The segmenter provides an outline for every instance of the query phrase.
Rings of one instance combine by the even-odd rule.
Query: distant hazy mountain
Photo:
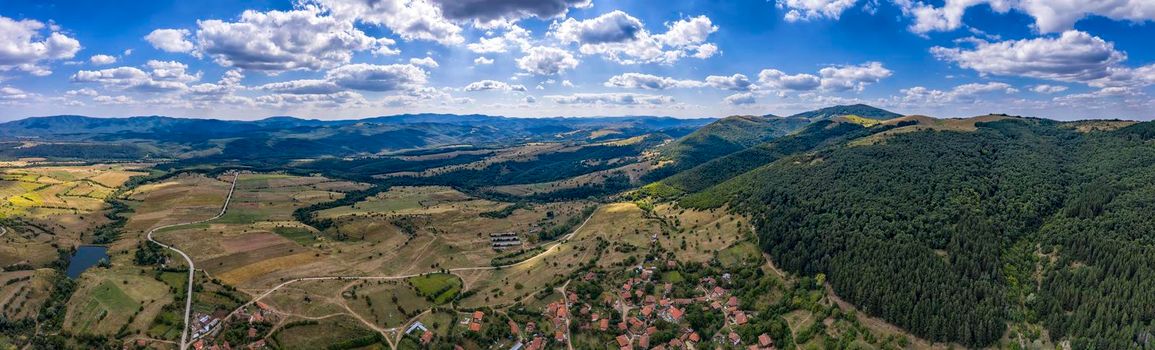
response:
[[[98,118],[79,116],[56,116],[31,118],[0,124],[0,141],[31,140],[58,142],[147,143],[167,150],[170,156],[197,157],[209,156],[234,159],[257,158],[297,158],[323,156],[343,156],[459,144],[488,145],[530,141],[581,141],[632,136],[659,132],[678,138],[708,123],[713,119],[679,119],[667,117],[531,118],[511,118],[480,115],[408,114],[353,120],[321,121],[282,116],[253,121],[237,121],[150,116],[123,118]],[[149,154],[159,154],[154,148]]]

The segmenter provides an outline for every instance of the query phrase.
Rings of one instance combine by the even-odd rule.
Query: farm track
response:
[[[250,301],[241,305],[227,315],[224,319],[228,320],[242,310],[256,303],[282,288],[295,283],[307,281],[378,280],[397,280],[420,276],[438,271],[389,276],[326,276],[304,277],[286,281],[258,295]],[[565,236],[551,243],[548,248],[537,254],[524,260],[511,264],[495,266],[466,267],[444,270],[456,276],[456,272],[498,270],[523,265],[539,258],[550,252],[555,248],[571,239],[578,232],[582,230],[594,215],[590,214],[580,225]],[[379,332],[385,333],[379,328],[360,317],[345,305],[346,309],[355,317]],[[393,340],[387,336],[387,340]]]
[[[154,233],[160,230],[189,225],[199,224],[218,219],[223,216],[226,212],[236,187],[237,180],[239,177],[239,173],[234,173],[234,177],[228,194],[223,205],[220,212],[215,216],[211,218],[192,222],[173,224],[157,227],[150,230],[147,234],[147,239],[152,242],[180,254],[185,260],[189,268],[186,301],[184,316],[184,322],[179,349],[184,350],[188,348],[188,332],[191,316],[191,306],[193,294],[193,285],[195,274],[195,266],[191,258],[184,252],[175,247],[160,242],[153,238]]]

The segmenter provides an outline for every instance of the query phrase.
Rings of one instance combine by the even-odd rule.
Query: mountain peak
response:
[[[820,120],[849,115],[878,120],[886,120],[900,117],[903,115],[865,104],[853,104],[851,105],[838,105],[800,113],[790,116],[794,118],[804,118],[814,120]]]

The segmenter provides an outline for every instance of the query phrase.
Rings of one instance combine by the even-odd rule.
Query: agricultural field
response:
[[[581,214],[581,208],[589,204],[581,202],[569,202],[538,204],[509,211],[505,216],[494,214],[510,208],[513,204],[474,198],[448,187],[428,186],[424,187],[397,187],[361,202],[319,212],[318,217],[333,220],[337,226],[326,234],[339,235],[346,239],[328,241],[321,245],[322,249],[343,261],[354,263],[357,269],[375,274],[401,274],[422,273],[438,268],[472,267],[489,265],[493,258],[503,253],[492,249],[489,234],[511,232],[518,234],[527,248],[540,240],[539,233]]]
[[[126,267],[100,268],[95,267],[83,273],[77,281],[77,290],[69,301],[64,320],[64,329],[77,334],[112,335],[124,332],[148,331],[152,320],[160,313],[162,308],[174,300],[168,284],[156,279],[152,273],[145,273],[140,268]]]
[[[241,288],[267,288],[285,278],[331,274],[349,270],[343,264],[313,247],[321,237],[316,237],[310,228],[295,221],[291,213],[297,208],[315,203],[342,198],[344,191],[363,189],[363,185],[314,177],[300,177],[272,174],[243,174],[239,175],[235,192],[226,214],[219,219],[197,225],[184,226],[158,232],[159,239],[170,242],[192,256],[197,265],[226,284]],[[219,198],[216,204],[217,211],[224,198]]]
[[[124,194],[123,198],[133,210],[127,221],[121,243],[133,246],[144,238],[144,234],[150,229],[166,225],[207,219],[217,214],[228,193],[229,183],[225,178],[211,178],[198,174],[181,174],[161,182],[142,185]]]
[[[658,221],[644,217],[642,210],[632,203],[614,203],[599,207],[585,223],[569,238],[551,245],[540,254],[519,262],[512,266],[494,270],[465,271],[460,273],[466,285],[477,293],[461,301],[462,306],[471,307],[511,304],[543,290],[548,290],[563,283],[565,279],[584,264],[592,263],[600,267],[619,266],[632,257],[636,259],[643,255],[653,236],[663,231]]]
[[[280,349],[323,349],[344,342],[369,337],[373,337],[376,333],[360,324],[356,319],[348,316],[340,316],[315,320],[301,320],[291,323],[279,330],[270,338]]]
[[[21,320],[30,318],[35,316],[47,298],[52,284],[51,280],[56,272],[50,269],[39,269],[37,270],[27,270],[0,272],[0,317],[9,320]]]
[[[93,165],[69,165],[65,166],[31,165],[24,167],[0,167],[0,219],[9,218],[17,219],[28,223],[25,234],[45,234],[56,235],[53,240],[64,245],[74,245],[84,240],[83,234],[108,220],[101,215],[106,208],[105,200],[133,176],[146,175],[149,164],[97,164]]]

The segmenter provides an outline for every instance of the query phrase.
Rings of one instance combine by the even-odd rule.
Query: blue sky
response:
[[[114,5],[89,1],[5,0],[0,9],[0,121],[55,113],[106,116],[155,115],[248,119],[285,115],[325,119],[342,119],[415,112],[472,113],[514,116],[663,115],[686,117],[792,113],[832,104],[867,103],[903,113],[950,117],[1005,113],[1060,119],[1114,118],[1155,119],[1155,48],[1149,42],[1155,35],[1155,0],[1075,1],[1015,0],[742,0],[727,1],[489,0],[415,0],[121,1]]]

